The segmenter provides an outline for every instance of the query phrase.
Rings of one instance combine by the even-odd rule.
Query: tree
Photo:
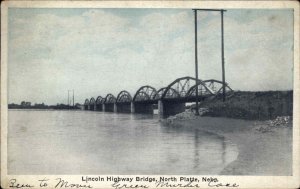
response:
[[[26,102],[24,101],[22,101],[21,104],[21,106],[26,106]]]

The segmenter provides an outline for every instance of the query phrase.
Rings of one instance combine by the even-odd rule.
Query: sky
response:
[[[189,9],[125,9],[43,8],[9,8],[8,15],[8,103],[19,103],[24,100],[34,103],[43,103],[48,104],[67,103],[68,90],[75,90],[75,102],[83,103],[86,98],[101,96],[111,93],[116,96],[123,90],[127,90],[133,95],[142,85],[150,85],[158,89],[166,86],[179,77],[190,76],[194,77],[195,73],[194,34],[194,12]],[[224,29],[226,82],[235,90],[250,91],[283,90],[289,90],[293,88],[293,11],[289,9],[229,9],[224,14]],[[220,12],[198,12],[198,40],[199,78],[203,80],[208,79],[214,79],[221,80],[221,33]]]

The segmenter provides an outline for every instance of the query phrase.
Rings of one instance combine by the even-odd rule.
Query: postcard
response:
[[[109,188],[113,189],[178,188],[299,188],[299,46],[299,3],[294,1],[115,1],[5,1],[1,3],[1,187],[18,189],[51,188]]]

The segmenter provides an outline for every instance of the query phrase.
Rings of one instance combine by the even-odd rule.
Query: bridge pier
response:
[[[151,104],[145,104],[135,103],[134,106],[135,113],[142,113],[149,114],[153,114],[153,105]]]
[[[105,108],[105,104],[102,104],[102,111],[105,112],[106,111]]]
[[[172,115],[176,115],[177,114],[185,111],[185,103],[179,102],[171,102],[159,100],[158,103],[158,112],[159,116],[164,117]]]
[[[113,112],[117,113],[118,112],[118,108],[116,103],[114,103],[113,106]]]
[[[131,107],[131,113],[135,113],[135,106],[133,102],[132,101],[130,105]]]
[[[162,100],[158,100],[158,115],[161,117],[165,116],[164,115],[164,108]]]

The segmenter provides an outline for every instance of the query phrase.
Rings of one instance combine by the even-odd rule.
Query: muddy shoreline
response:
[[[239,150],[239,154],[236,160],[231,163],[218,174],[223,175],[258,175],[273,176],[271,175],[285,176],[292,175],[292,124],[291,122],[285,125],[276,125],[276,127],[271,127],[266,133],[259,130],[262,127],[267,127],[269,122],[263,121],[253,121],[236,119],[213,117],[195,117],[192,119],[181,120],[175,119],[171,121],[170,126],[180,125],[180,126],[196,128],[202,130],[215,133],[223,136],[228,140],[236,144]]]

